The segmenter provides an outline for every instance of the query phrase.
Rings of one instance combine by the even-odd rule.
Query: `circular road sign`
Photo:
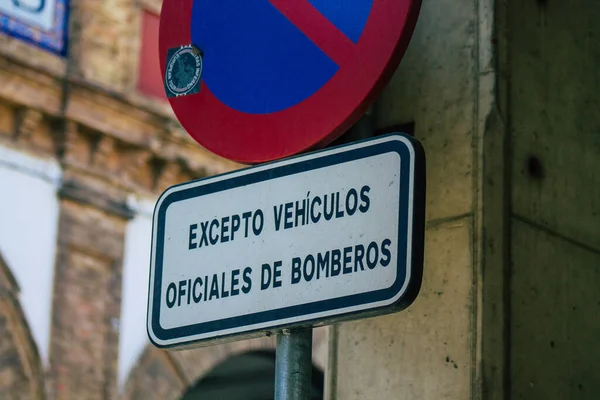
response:
[[[219,155],[242,163],[256,163],[279,159],[328,144],[351,126],[367,109],[393,74],[407,46],[415,26],[420,6],[419,0],[164,0],[160,24],[159,46],[161,67],[169,100],[177,118],[193,138],[206,148]]]

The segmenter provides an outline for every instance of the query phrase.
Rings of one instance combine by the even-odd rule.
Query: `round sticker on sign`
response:
[[[161,16],[159,44],[162,70],[169,100],[177,118],[192,137],[207,149],[232,160],[247,163],[265,162],[286,157],[326,145],[347,130],[367,109],[393,74],[408,44],[418,17],[420,0],[222,0],[164,0]]]
[[[168,59],[165,77],[165,88],[167,97],[172,97],[181,96],[198,93],[200,88],[200,81],[202,74],[203,65],[201,53],[196,47],[192,45],[190,45],[168,50]]]

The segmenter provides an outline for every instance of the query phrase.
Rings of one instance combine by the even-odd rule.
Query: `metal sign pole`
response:
[[[310,400],[311,396],[312,346],[312,329],[293,330],[283,329],[281,333],[277,334],[276,343],[276,360],[275,383],[275,400]]]

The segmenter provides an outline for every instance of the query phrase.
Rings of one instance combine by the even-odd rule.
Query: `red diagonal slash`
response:
[[[312,41],[339,66],[346,65],[355,57],[355,44],[345,35],[330,21],[324,16],[307,0],[268,0],[276,8],[293,24]]]

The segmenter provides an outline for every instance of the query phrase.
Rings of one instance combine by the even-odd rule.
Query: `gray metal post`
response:
[[[310,400],[311,396],[312,346],[312,329],[296,330],[291,330],[285,329],[276,337],[276,360],[275,383],[275,400]]]

